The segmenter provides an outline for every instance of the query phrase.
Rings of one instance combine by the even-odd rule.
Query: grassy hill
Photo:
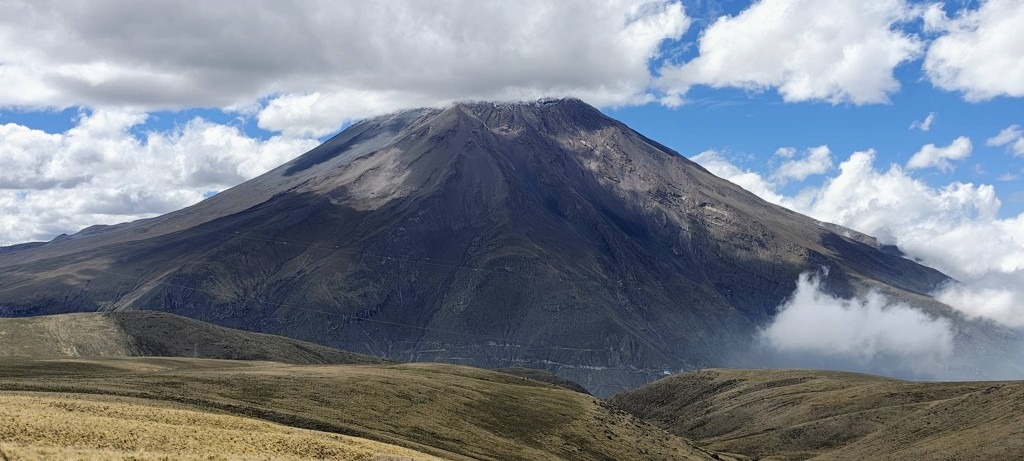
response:
[[[515,368],[502,368],[493,370],[523,378],[530,379],[555,385],[567,389],[586,394],[590,394],[587,390],[577,383],[560,377],[550,372],[544,370],[528,368]]]
[[[24,318],[0,318],[0,357],[130,357],[134,356],[215,358],[220,359],[262,360],[299,364],[332,364],[387,363],[385,359],[342,351],[323,346],[276,336],[225,328],[171,314],[145,311],[66,314]]]
[[[824,371],[711,369],[679,374],[614,397],[608,402],[618,408],[655,423],[673,433],[695,440],[706,448],[764,459],[904,460],[909,459],[951,460],[982,459],[1017,459],[1024,450],[1024,382],[919,383],[858,374]]]
[[[453,365],[434,364],[301,366],[275,363],[171,358],[36,359],[0,358],[0,395],[7,399],[26,391],[45,392],[42,396],[76,394],[85,399],[129,398],[144,405],[177,405],[191,411],[202,411],[263,420],[294,427],[367,439],[447,459],[462,460],[628,460],[709,459],[709,455],[679,438],[623,412],[614,410],[593,397],[544,383],[497,372]]]

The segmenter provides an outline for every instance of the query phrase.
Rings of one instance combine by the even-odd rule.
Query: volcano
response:
[[[962,343],[994,345],[1008,332],[962,318],[927,295],[949,279],[858,232],[815,220],[764,201],[574,98],[524,103],[460,103],[441,109],[410,110],[358,122],[317,148],[272,171],[175,213],[124,224],[92,228],[46,243],[7,247],[0,252],[0,315],[17,316],[96,311],[147,310],[167,312],[238,329],[276,334],[403,361],[440,361],[486,367],[539,367],[580,383],[598,396],[632,388],[671,372],[698,367],[730,365],[795,288],[799,273],[827,269],[824,287],[845,298],[874,289],[938,316],[954,319]]]

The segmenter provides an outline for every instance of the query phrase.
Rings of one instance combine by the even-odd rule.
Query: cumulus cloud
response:
[[[936,117],[936,112],[930,112],[925,118],[924,120],[916,120],[912,122],[908,129],[913,130],[915,129],[926,132],[930,130],[932,124],[933,124]]]
[[[995,136],[987,140],[986,145],[996,147],[1006,146],[1008,150],[1016,156],[1024,156],[1024,136],[1019,125],[1011,125],[1003,130]]]
[[[805,189],[794,197],[781,194],[773,184],[757,173],[740,169],[720,155],[711,156],[704,153],[693,158],[713,173],[738,184],[768,201],[781,205],[823,221],[839,224],[878,238],[883,243],[897,245],[905,254],[960,280],[947,288],[950,294],[937,293],[941,299],[971,316],[988,318],[1015,327],[1023,326],[1019,321],[1024,305],[1016,302],[1024,299],[1024,213],[1012,218],[999,219],[1001,204],[992,186],[953,182],[942,187],[932,187],[913,177],[897,164],[881,169],[875,167],[875,151],[855,152],[839,166],[838,173],[826,179],[821,187]]]
[[[775,155],[783,158],[787,158],[787,159],[791,158],[796,154],[797,150],[793,147],[781,147],[776,150]]]
[[[715,175],[724,178],[769,201],[778,204],[783,203],[786,199],[781,195],[775,192],[775,186],[758,173],[741,169],[732,163],[719,152],[712,150],[708,150],[690,158]]]
[[[240,108],[267,105],[259,119],[261,126],[277,131],[321,135],[340,126],[340,122],[416,105],[436,105],[463,99],[532,99],[543,96],[577,96],[602,106],[648,101],[649,61],[658,55],[661,41],[680,37],[691,23],[680,2],[664,0],[550,1],[490,2],[459,0],[444,2],[397,1],[377,2],[316,0],[300,4],[267,0],[205,2],[201,7],[183,0],[130,5],[117,1],[83,3],[44,1],[0,2],[0,107],[130,106],[144,109],[194,107]]]
[[[713,174],[726,179],[773,203],[789,206],[793,200],[780,194],[775,190],[793,180],[801,181],[812,175],[824,174],[834,167],[829,146],[823,145],[807,149],[802,158],[795,158],[797,150],[791,147],[779,148],[775,153],[780,157],[788,159],[776,168],[770,176],[766,177],[756,172],[740,168],[729,160],[723,153],[713,150],[705,151],[690,158]]]
[[[952,354],[954,334],[950,322],[942,318],[932,318],[920,311],[903,304],[890,302],[882,293],[870,292],[861,298],[847,299],[836,298],[824,291],[818,278],[808,273],[800,274],[796,290],[779,308],[779,312],[771,323],[760,332],[759,339],[772,349],[784,353],[812,354],[830,358],[845,359],[866,366],[877,360],[898,359],[904,363],[933,366]]]
[[[935,86],[948,90],[962,92],[968,101],[983,101],[999,96],[1024,97],[1024,42],[1020,35],[1020,24],[1024,23],[1024,4],[1018,0],[987,0],[974,10],[962,10],[957,17],[950,18],[937,6],[931,7],[925,15],[925,30],[944,32],[929,47],[923,66],[925,73]]]
[[[1024,270],[1007,273],[994,273],[968,283],[955,283],[940,291],[937,295],[938,299],[947,304],[955,307],[972,317],[994,319],[1006,325],[1017,328],[1024,328],[1024,289]]]
[[[0,203],[0,244],[49,239],[60,233],[70,233],[93,224],[112,224],[151,216],[176,210],[200,201],[207,194],[225,189],[271,169],[318,144],[316,140],[276,136],[265,140],[250,138],[235,127],[217,124],[198,118],[169,132],[144,134],[140,139],[129,131],[147,119],[144,113],[128,110],[98,110],[80,115],[75,126],[65,132],[53,134],[11,123],[0,126]]]
[[[830,170],[833,166],[831,155],[831,151],[827,146],[823,145],[809,149],[803,158],[788,160],[778,167],[772,176],[777,181],[783,183],[793,180],[802,181],[812,175],[823,174]]]
[[[662,101],[670,105],[680,104],[690,86],[735,87],[758,91],[773,88],[787,101],[825,101],[833,104],[844,103],[863,104],[888,102],[888,96],[901,87],[892,73],[899,64],[919,57],[924,46],[920,40],[899,30],[898,25],[919,14],[903,0],[841,0],[826,2],[814,0],[761,0],[735,16],[723,16],[705,29],[699,40],[699,56],[682,65],[669,65],[662,68],[659,84],[668,94]]]
[[[969,157],[973,150],[973,146],[971,140],[965,136],[960,136],[945,147],[939,147],[934,144],[928,144],[924,146],[910,158],[907,164],[907,169],[915,169],[936,168],[942,171],[948,171],[953,169],[953,165],[950,160],[961,160]]]
[[[411,107],[429,107],[443,104],[443,99],[407,92],[369,91],[339,91],[337,92],[281,95],[272,99],[256,115],[258,126],[266,130],[280,132],[284,135],[295,137],[319,137],[335,132],[344,122]]]

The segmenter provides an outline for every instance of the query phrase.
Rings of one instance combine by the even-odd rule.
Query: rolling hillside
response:
[[[42,392],[41,396],[73,394],[95,396],[89,398],[132,398],[148,405],[174,404],[193,410],[256,418],[297,428],[341,434],[399,446],[449,460],[708,460],[710,455],[691,446],[687,441],[604,404],[590,396],[551,385],[498,372],[444,364],[363,365],[287,365],[274,363],[172,358],[132,358],[39,360],[0,358],[0,398],[8,398],[22,391]]]
[[[508,374],[551,384],[585,394],[590,394],[587,390],[578,384],[574,382],[561,378],[554,374],[540,369],[522,368],[503,368],[493,370]]]
[[[611,405],[656,424],[675,434],[690,438],[708,449],[741,454],[760,459],[897,460],[918,459],[940,460],[1017,459],[1024,451],[1024,382],[966,382],[934,383],[910,382],[859,374],[823,371],[711,369],[682,373],[616,396],[608,401]]]
[[[226,328],[166,313],[142,311],[123,311],[119,312],[66,314],[25,318],[0,318],[0,357],[129,357],[142,356],[165,357],[190,357],[247,360],[261,360],[299,364],[335,364],[388,363],[386,359],[347,352],[278,336],[248,332]]]

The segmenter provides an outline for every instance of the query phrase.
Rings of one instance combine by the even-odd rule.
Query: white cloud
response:
[[[869,292],[863,297],[848,300],[834,297],[824,292],[818,279],[806,273],[800,275],[796,290],[790,298],[781,305],[774,321],[760,332],[760,339],[775,351],[804,353],[845,358],[865,363],[881,358],[899,358],[904,360],[925,361],[936,364],[952,354],[954,335],[949,321],[941,318],[933,318],[904,304],[892,303],[878,292]]]
[[[977,10],[963,10],[956,18],[949,18],[936,7],[930,8],[925,16],[926,30],[940,30],[946,32],[934,40],[928,50],[923,66],[927,75],[935,86],[948,90],[962,92],[968,101],[983,101],[999,96],[1024,97],[1024,41],[1021,37],[1020,25],[1024,23],[1024,3],[1019,0],[989,0],[981,3]]]
[[[901,87],[892,74],[897,65],[920,56],[923,46],[920,40],[899,30],[898,25],[914,17],[917,11],[902,0],[838,0],[826,2],[815,0],[761,0],[735,16],[721,17],[705,30],[699,40],[699,56],[683,65],[662,67],[659,83],[667,93],[664,102],[670,105],[682,102],[682,97],[691,86],[736,87],[759,91],[775,87],[786,102],[825,101],[835,104],[847,102],[861,104],[888,102],[888,95]]]
[[[936,33],[945,31],[949,23],[949,19],[943,8],[945,4],[941,3],[932,3],[925,7],[922,16],[924,31],[930,33]]]
[[[270,100],[260,119],[260,125],[272,130],[319,135],[338,128],[343,121],[417,105],[436,105],[463,99],[532,99],[543,96],[578,96],[594,104],[610,106],[649,101],[650,60],[658,55],[661,41],[680,37],[690,23],[680,2],[657,0],[479,2],[475,0],[424,2],[409,0],[381,2],[315,0],[299,4],[267,0],[206,2],[201,5],[181,0],[131,5],[114,2],[40,1],[0,2],[0,107],[118,106],[145,109],[195,107],[242,108]]]
[[[792,199],[783,196],[775,191],[780,187],[793,180],[801,181],[812,175],[823,174],[833,168],[831,150],[824,145],[807,149],[805,154],[802,158],[794,159],[797,149],[788,147],[778,149],[775,154],[788,160],[783,163],[767,178],[756,172],[742,169],[731,162],[720,152],[712,150],[705,151],[690,158],[715,175],[724,178],[773,203],[791,207]]]
[[[271,100],[267,104],[257,115],[258,126],[266,130],[279,132],[288,136],[307,136],[320,137],[334,132],[346,121],[363,118],[408,107],[429,107],[443,104],[443,99],[434,99],[411,93],[403,93],[379,91],[343,91],[331,93],[292,94],[279,96]]]
[[[938,295],[953,306],[970,315],[984,317],[1013,326],[1024,326],[1018,323],[1024,311],[1024,305],[1013,303],[1024,299],[1024,213],[1013,218],[999,219],[1000,202],[992,186],[953,182],[943,187],[934,188],[912,177],[897,164],[882,170],[875,168],[875,151],[855,152],[839,166],[839,173],[827,179],[821,187],[805,189],[795,197],[780,194],[774,185],[756,173],[740,169],[719,155],[710,156],[704,153],[693,158],[713,173],[738,184],[768,201],[784,206],[822,221],[836,223],[879,238],[882,243],[894,244],[911,257],[950,275],[962,283],[947,288],[954,294]],[[993,300],[983,300],[986,295],[994,296]],[[1006,292],[1015,293],[1011,298]]]
[[[690,158],[715,175],[726,179],[759,196],[773,203],[782,203],[786,198],[775,192],[774,185],[755,172],[747,171],[741,169],[730,162],[719,152],[709,150]]]
[[[954,140],[947,146],[943,147],[939,147],[934,144],[928,144],[924,146],[910,158],[907,164],[907,169],[915,169],[936,168],[942,171],[948,171],[954,169],[951,160],[961,160],[970,156],[973,150],[973,146],[969,138],[962,136]]]
[[[955,307],[973,317],[993,319],[1011,327],[1024,328],[1024,271],[1017,271],[1009,274],[994,273],[968,283],[953,284],[937,294],[938,299],[947,304]]]
[[[1016,156],[1024,156],[1024,136],[1019,125],[1011,125],[1003,130],[995,136],[987,140],[986,144],[993,147],[1006,146],[1008,150]]]
[[[936,112],[930,112],[923,121],[916,120],[912,122],[908,129],[912,130],[917,129],[925,132],[929,131],[936,117]]]
[[[793,157],[797,151],[794,147],[781,147],[776,150],[775,155],[788,159]]]
[[[909,175],[895,164],[885,171],[875,170],[875,151],[854,152],[840,167],[838,174],[798,202],[788,202],[798,210],[820,220],[837,223],[880,238],[885,243],[897,244],[904,251],[958,278],[980,275],[994,269],[1014,270],[1017,258],[1024,263],[1024,246],[989,236],[984,240],[976,240],[985,229],[1010,238],[1014,235],[999,228],[998,212],[1001,205],[992,186],[953,182],[941,188],[933,188]],[[1013,248],[1018,248],[1018,255],[1014,257]]]
[[[776,169],[772,176],[777,182],[784,183],[791,180],[802,181],[809,176],[826,173],[833,167],[831,152],[828,146],[822,145],[808,150],[804,158],[786,161]]]
[[[198,118],[168,133],[148,133],[140,140],[128,131],[147,119],[144,113],[127,110],[98,110],[79,117],[75,126],[64,133],[50,134],[13,123],[0,126],[0,203],[0,244],[49,239],[60,233],[69,233],[94,224],[113,224],[173,211],[200,201],[205,194],[225,189],[273,168],[318,144],[315,139],[301,139],[276,136],[264,141],[245,136],[235,127],[216,124]]]
[[[1002,130],[995,136],[987,140],[986,144],[990,146],[1001,146],[1006,145],[1021,138],[1022,134],[1021,127],[1018,125],[1012,125]]]

